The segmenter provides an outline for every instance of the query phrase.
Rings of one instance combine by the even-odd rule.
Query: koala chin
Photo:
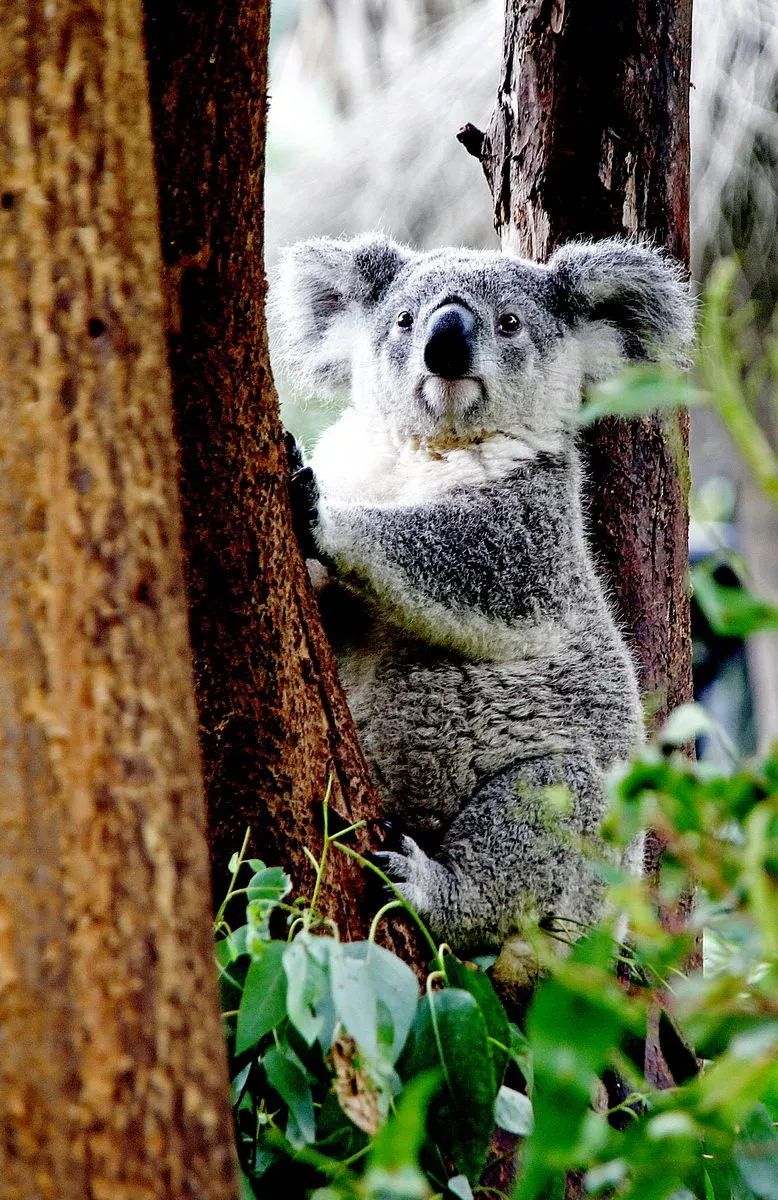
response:
[[[374,235],[351,241],[318,239],[287,250],[271,295],[282,331],[285,366],[312,393],[349,391],[350,403],[338,421],[324,433],[304,473],[306,538],[329,573],[321,604],[366,754],[387,806],[407,831],[397,852],[385,854],[386,867],[437,937],[464,954],[497,949],[508,939],[520,940],[528,922],[556,917],[589,923],[602,913],[602,889],[581,848],[596,841],[604,804],[603,775],[642,741],[642,717],[634,666],[607,602],[586,539],[578,455],[570,422],[587,383],[607,377],[628,360],[680,357],[693,336],[692,310],[680,270],[647,246],[616,240],[565,245],[544,266],[491,252],[450,249],[420,254]]]

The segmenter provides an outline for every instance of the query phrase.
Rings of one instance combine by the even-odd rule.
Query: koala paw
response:
[[[301,448],[293,435],[286,433],[285,442],[289,471],[289,486],[293,525],[303,556],[307,559],[315,559],[319,556],[313,533],[318,520],[319,491],[313,471],[305,464]]]
[[[428,857],[412,838],[404,834],[400,840],[400,851],[385,851],[375,852],[372,856],[376,863],[397,885],[397,889],[406,900],[421,914],[429,910],[431,887],[433,881],[434,865],[433,860]]]

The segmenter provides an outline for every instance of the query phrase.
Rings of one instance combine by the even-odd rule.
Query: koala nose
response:
[[[472,336],[475,323],[473,314],[464,304],[450,303],[442,306],[432,313],[427,324],[427,338],[424,351],[425,364],[430,373],[449,379],[455,379],[467,374],[472,364]]]

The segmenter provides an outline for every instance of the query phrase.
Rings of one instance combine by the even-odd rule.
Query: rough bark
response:
[[[574,237],[647,236],[688,265],[688,111],[692,0],[528,0],[507,5],[503,63],[496,107],[483,139],[469,126],[460,139],[480,158],[493,194],[496,226],[504,249],[543,261],[556,246]],[[687,560],[688,421],[685,413],[673,418],[648,417],[638,421],[602,420],[590,433],[584,447],[588,479],[587,504],[592,542],[623,628],[628,631],[648,709],[657,724],[677,705],[692,698]],[[657,1084],[670,1083],[654,1032],[647,1048],[647,1074]],[[649,837],[646,868],[655,872],[662,846]]]
[[[303,847],[318,855],[321,845],[321,804],[331,779],[331,806],[349,821],[370,818],[370,827],[356,842],[363,847],[375,840],[378,805],[292,529],[282,433],[269,363],[264,309],[263,196],[269,6],[261,0],[230,0],[222,4],[146,0],[147,34],[168,312],[167,321],[177,427],[182,453],[181,486],[196,689],[208,797],[214,877],[219,888],[222,868],[250,825],[254,847],[266,860],[286,866],[299,890],[310,889],[313,876]],[[346,938],[364,936],[367,913],[364,874],[343,854],[332,854],[323,904]],[[397,945],[409,950],[400,932]]]
[[[140,11],[137,0],[8,0],[0,48],[0,161],[1,165],[0,350],[0,741],[0,1196],[5,1200],[136,1200],[234,1197],[230,1108],[213,964],[207,892],[208,866],[181,562],[170,400],[164,345],[158,240]]]
[[[596,6],[584,0],[532,0],[508,7],[502,75],[496,108],[479,153],[495,200],[495,221],[504,249],[542,260],[558,245],[575,237],[646,236],[688,264],[688,102],[692,0],[609,0]],[[600,422],[587,441],[590,522],[594,543],[621,619],[631,635],[643,686],[657,720],[691,695],[690,650],[687,585],[687,423],[685,417],[672,423],[655,418],[627,422],[614,419]]]

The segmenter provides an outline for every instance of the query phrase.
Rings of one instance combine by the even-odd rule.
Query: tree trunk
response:
[[[136,0],[8,1],[0,44],[1,290],[2,438],[0,442],[0,816],[0,1197],[4,1200],[141,1200],[234,1197],[231,1119],[215,982],[207,891],[208,866],[181,564],[170,402],[165,356],[153,172],[140,13]]]
[[[542,260],[558,245],[574,237],[647,236],[688,265],[688,111],[692,0],[527,0],[507,6],[503,64],[497,104],[485,137],[468,126],[461,140],[479,156],[494,196],[496,225],[505,250]],[[688,420],[684,413],[670,418],[648,417],[638,421],[603,420],[590,432],[584,448],[589,483],[587,500],[592,541],[620,621],[629,634],[649,711],[658,725],[677,704],[691,699],[691,666],[687,562]],[[657,1084],[670,1082],[654,1037],[647,1052],[647,1076]],[[655,872],[661,847],[652,836],[647,847],[647,869]]]
[[[330,783],[332,807],[349,822],[367,818],[371,824],[355,843],[365,848],[374,837],[378,805],[290,521],[285,450],[269,363],[264,309],[263,196],[269,6],[262,0],[229,0],[221,4],[146,0],[146,18],[168,312],[167,321],[177,427],[182,453],[181,485],[196,688],[209,808],[214,879],[220,888],[224,865],[250,825],[254,847],[270,862],[286,866],[299,890],[309,889],[314,875],[303,848],[318,854],[321,847],[321,805]],[[364,873],[344,854],[331,855],[323,910],[336,921],[344,938],[365,936],[367,915]],[[413,945],[397,930],[397,947],[410,954]]]

